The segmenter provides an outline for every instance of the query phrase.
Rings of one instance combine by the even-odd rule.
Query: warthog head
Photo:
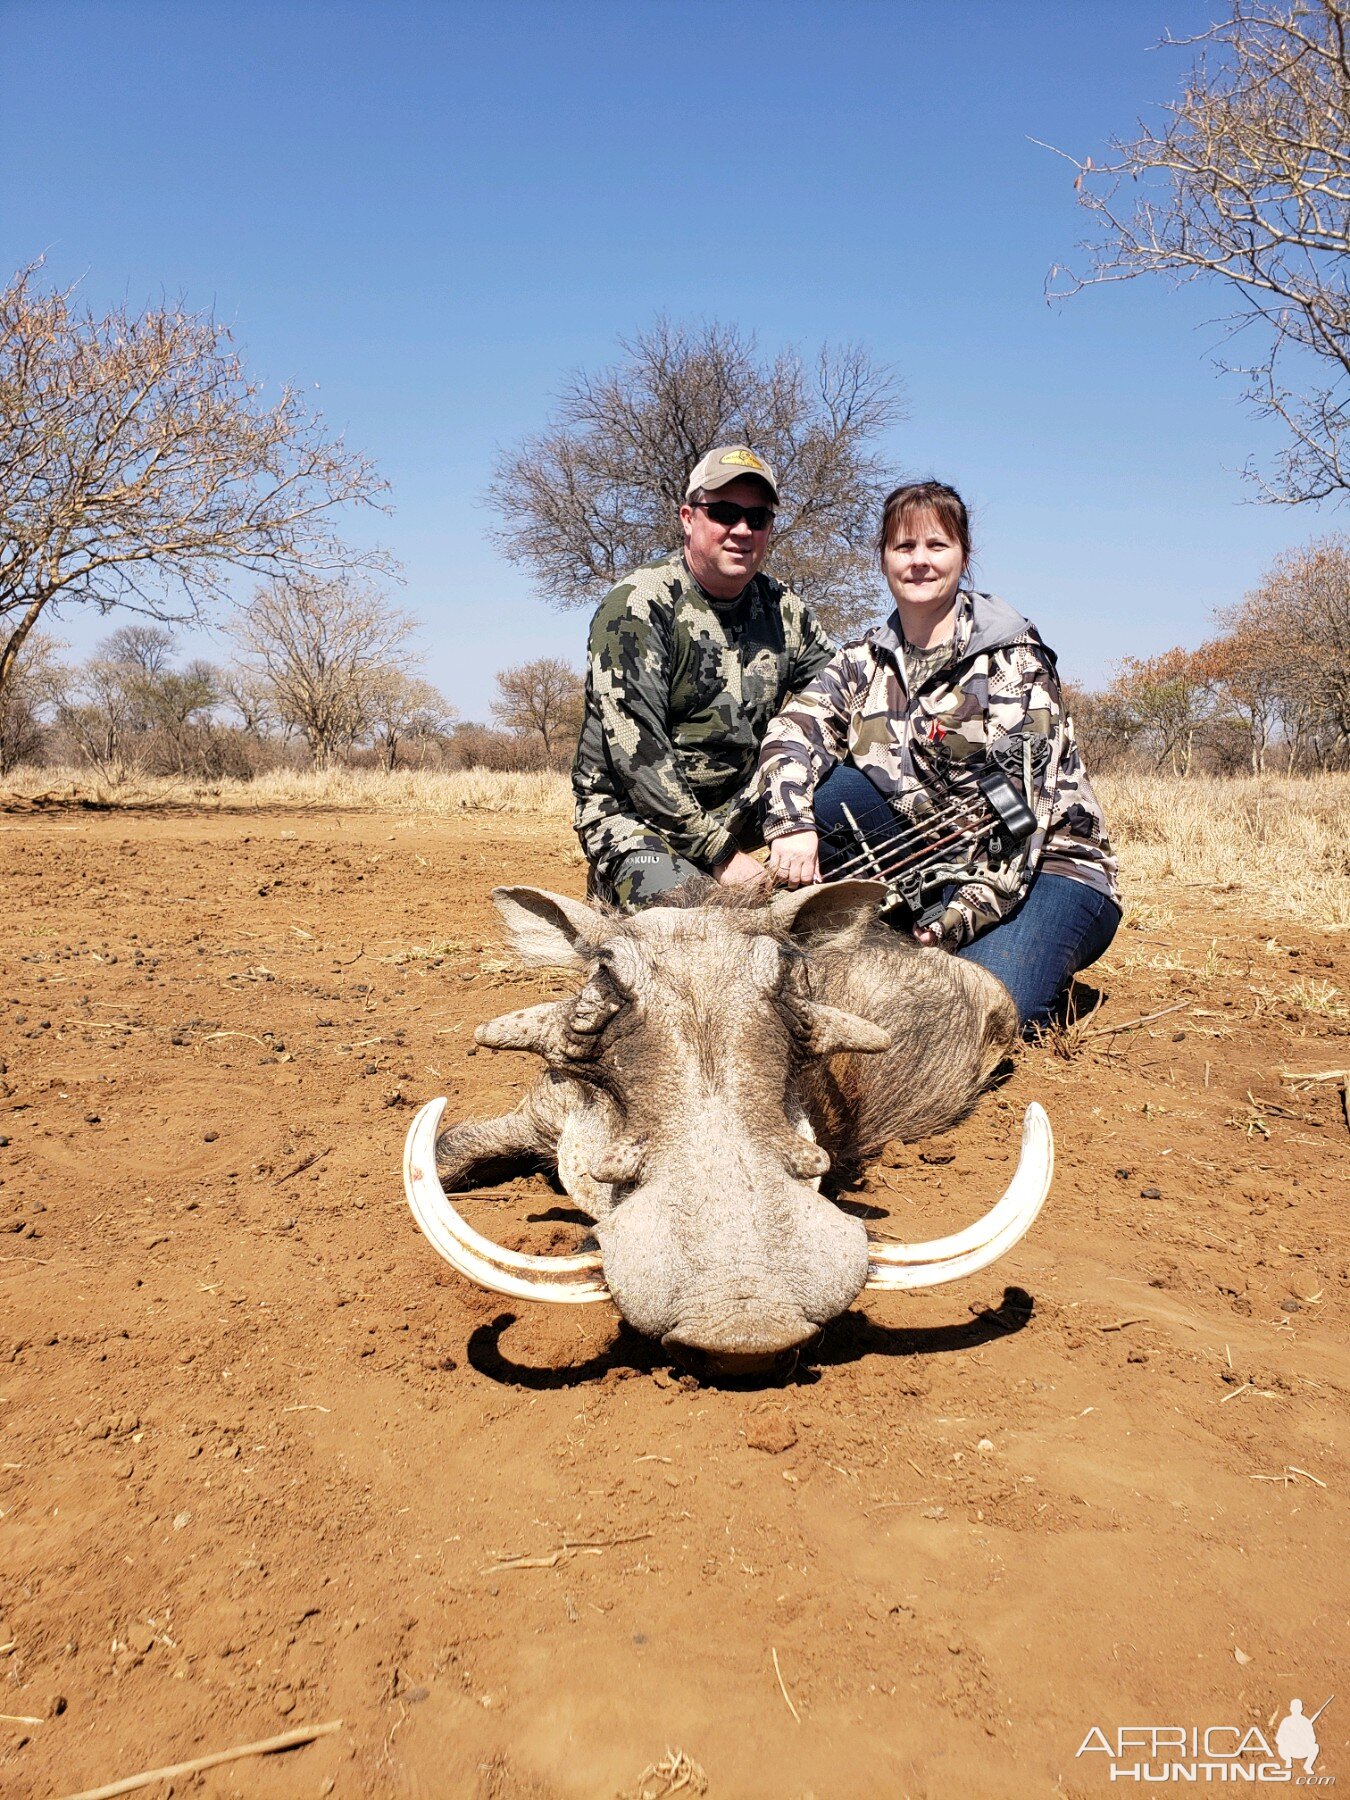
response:
[[[911,1117],[948,1124],[967,1109],[1016,1026],[1005,992],[983,971],[911,945],[869,922],[879,889],[858,882],[781,895],[769,903],[653,907],[630,917],[609,917],[577,901],[521,887],[493,894],[527,963],[574,968],[586,978],[578,994],[507,1015],[477,1029],[478,1043],[540,1055],[548,1068],[519,1110],[502,1120],[458,1126],[441,1138],[441,1167],[451,1179],[502,1150],[553,1154],[565,1188],[594,1221],[595,1250],[562,1258],[505,1251],[467,1225],[449,1203],[433,1169],[442,1100],[422,1109],[409,1134],[405,1173],[409,1198],[423,1231],[460,1271],[498,1292],[562,1302],[611,1298],[628,1322],[686,1358],[751,1372],[806,1341],[866,1287],[925,1286],[975,1271],[1010,1247],[1035,1217],[1050,1181],[1050,1135],[1039,1107],[1030,1109],[1020,1167],[1004,1200],[978,1225],[952,1238],[915,1246],[870,1242],[864,1225],[818,1191],[834,1155],[856,1162],[858,1121]],[[911,1108],[877,1105],[876,1085],[923,1084]]]

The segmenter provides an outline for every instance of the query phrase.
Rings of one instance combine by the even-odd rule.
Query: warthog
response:
[[[917,945],[874,920],[880,886],[854,881],[750,900],[725,891],[620,917],[532,887],[498,888],[492,894],[526,963],[573,969],[586,976],[578,994],[519,1010],[477,1028],[479,1044],[541,1055],[548,1067],[513,1113],[454,1125],[436,1140],[445,1100],[423,1106],[409,1131],[405,1161],[406,1193],[419,1224],[439,1253],[470,1279],[509,1296],[569,1303],[612,1299],[629,1324],[689,1358],[750,1372],[810,1338],[864,1289],[932,1286],[984,1268],[1018,1241],[1037,1214],[1050,1184],[1053,1144],[1044,1111],[1033,1103],[1025,1118],[1020,1163],[1004,1198],[977,1224],[953,1236],[912,1246],[870,1239],[863,1224],[818,1191],[828,1169],[850,1174],[889,1140],[925,1137],[963,1118],[1018,1033],[1017,1015],[1005,988],[981,967]],[[465,1185],[478,1165],[506,1158],[552,1161],[567,1192],[594,1222],[594,1248],[575,1255],[539,1256],[505,1250],[466,1225],[440,1185]]]

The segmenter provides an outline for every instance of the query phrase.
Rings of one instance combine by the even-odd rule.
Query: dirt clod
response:
[[[773,1454],[779,1454],[795,1446],[798,1440],[798,1433],[791,1419],[781,1412],[772,1411],[756,1415],[746,1425],[746,1439],[747,1447]]]

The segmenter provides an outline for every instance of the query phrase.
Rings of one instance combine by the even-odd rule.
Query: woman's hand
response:
[[[942,914],[925,925],[916,925],[911,932],[913,939],[921,945],[954,951],[962,944],[964,931],[962,914],[954,907],[948,907]]]
[[[773,839],[770,845],[768,864],[769,873],[781,885],[791,888],[798,888],[818,883],[821,879],[818,858],[818,834],[812,829],[782,835]]]

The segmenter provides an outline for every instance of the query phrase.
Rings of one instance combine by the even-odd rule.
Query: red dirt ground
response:
[[[785,1385],[754,1393],[699,1387],[601,1308],[511,1311],[437,1262],[401,1200],[399,1152],[413,1104],[444,1091],[454,1114],[503,1110],[533,1071],[523,1058],[474,1051],[472,1025],[560,986],[508,964],[487,890],[499,879],[580,891],[582,874],[563,825],[481,814],[451,823],[356,815],[135,816],[70,813],[0,817],[4,960],[0,1000],[0,1788],[47,1797],[331,1718],[342,1730],[307,1747],[178,1781],[180,1795],[630,1796],[670,1746],[702,1766],[711,1796],[1013,1796],[1107,1792],[1106,1756],[1076,1753],[1092,1726],[1274,1724],[1297,1693],[1310,1712],[1345,1679],[1347,1508],[1344,1206],[1350,1142],[1335,1082],[1297,1088],[1279,1073],[1347,1067],[1345,938],[1252,917],[1239,896],[1147,894],[1165,922],[1122,934],[1099,984],[1110,996],[1074,1056],[1038,1046],[950,1139],[888,1152],[864,1195],[907,1234],[974,1217],[1003,1189],[1026,1100],[1041,1097],[1056,1128],[1059,1173],[1042,1221],[996,1271],[921,1297],[867,1296]],[[579,1230],[542,1176],[465,1207],[507,1243],[570,1246]],[[1350,1782],[1350,1692],[1319,1721],[1322,1772]],[[1175,1006],[1137,1031],[1104,1029]]]

